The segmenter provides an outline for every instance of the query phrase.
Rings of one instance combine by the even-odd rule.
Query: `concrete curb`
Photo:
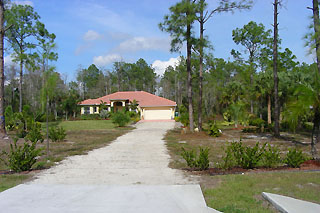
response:
[[[314,203],[296,199],[293,198],[271,193],[262,192],[262,196],[268,201],[279,211],[283,213],[299,213],[303,212],[308,213],[316,213],[320,212],[320,205]]]

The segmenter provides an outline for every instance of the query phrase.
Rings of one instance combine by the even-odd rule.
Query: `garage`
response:
[[[173,111],[171,107],[149,107],[147,108],[143,108],[144,119],[147,120],[165,120],[172,119],[173,115]]]

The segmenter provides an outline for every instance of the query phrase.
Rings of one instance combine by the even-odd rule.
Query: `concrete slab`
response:
[[[0,193],[0,212],[13,213],[31,213],[44,212],[48,213],[65,212],[78,212],[76,213],[89,212],[118,212],[161,213],[165,212],[168,213],[193,213],[195,212],[200,213],[219,212],[207,207],[199,185],[130,185],[126,186],[96,185],[54,185],[32,184],[22,184]]]
[[[276,194],[269,193],[263,192],[262,195],[265,199],[269,201],[275,208],[281,212],[286,213],[302,213],[300,212],[309,213],[319,213],[320,211],[320,205],[318,204],[296,199],[289,197]]]

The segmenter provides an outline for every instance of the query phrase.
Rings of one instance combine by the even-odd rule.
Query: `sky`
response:
[[[80,68],[86,68],[92,64],[104,70],[111,70],[113,62],[121,60],[132,63],[141,58],[154,67],[157,74],[161,75],[167,66],[174,65],[177,61],[180,54],[185,55],[185,49],[181,49],[181,53],[170,53],[170,38],[169,34],[160,30],[158,25],[163,19],[164,15],[169,14],[169,7],[175,4],[178,0],[54,0],[27,0],[14,1],[19,4],[30,4],[40,16],[48,31],[56,35],[57,52],[59,57],[55,63],[56,69],[68,82],[76,79],[76,70]],[[272,29],[273,17],[273,9],[272,0],[256,0],[251,10],[232,13],[215,14],[205,25],[205,33],[208,37],[214,49],[213,54],[216,58],[232,59],[230,53],[231,49],[244,50],[241,46],[235,44],[232,39],[232,30],[242,27],[250,21],[264,24],[267,29]],[[279,35],[282,40],[281,49],[289,48],[300,62],[313,63],[315,58],[308,54],[308,49],[305,45],[304,35],[309,31],[308,27],[311,22],[312,11],[307,9],[307,6],[312,6],[312,0],[284,0],[283,6],[279,11]],[[215,8],[217,0],[207,0],[209,10]],[[6,61],[10,61],[8,57]]]

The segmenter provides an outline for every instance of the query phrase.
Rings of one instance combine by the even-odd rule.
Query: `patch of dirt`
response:
[[[286,171],[320,171],[320,160],[309,160],[301,164],[300,168],[293,168],[286,166],[282,166],[274,168],[258,167],[260,168],[250,169],[245,169],[238,167],[236,167],[226,170],[219,168],[210,168],[207,170],[202,171],[191,169],[189,169],[185,168],[184,170],[188,171],[195,175],[208,175],[212,176],[219,175],[236,174],[253,173],[273,172]]]

